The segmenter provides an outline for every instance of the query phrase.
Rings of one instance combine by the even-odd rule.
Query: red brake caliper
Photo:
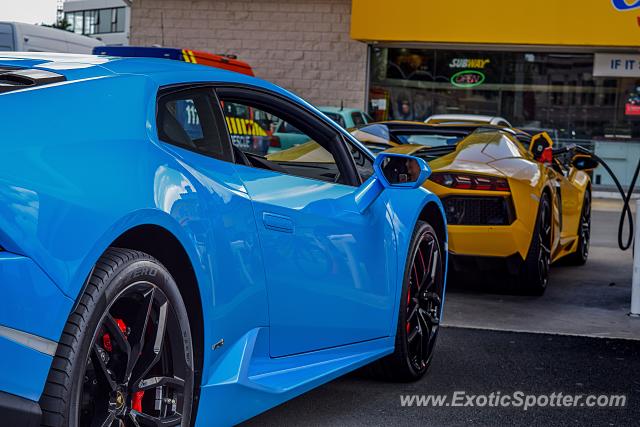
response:
[[[409,284],[407,291],[407,300],[406,305],[408,310],[409,306],[411,299],[411,291],[410,286]],[[406,324],[406,332],[409,333],[410,331],[410,323],[407,319]]]
[[[408,309],[411,299],[411,286],[409,282],[407,293],[407,307]],[[410,321],[407,320],[406,325],[406,332],[409,333],[411,329],[410,325]],[[415,264],[413,267],[414,272],[415,274]]]
[[[425,272],[424,274],[426,274],[426,268],[424,263],[424,259],[420,248],[418,248],[419,254],[423,268]],[[411,290],[409,285],[408,289],[407,298],[407,307],[409,306],[411,298]],[[418,279],[417,270],[415,264],[413,266],[413,270],[416,280],[416,287],[418,284]],[[411,328],[410,327],[410,323],[408,320],[406,323],[406,332],[409,333]]]
[[[145,392],[142,390],[134,393],[132,397],[132,409],[138,412],[142,412],[142,399],[144,395]]]
[[[142,412],[142,400],[145,392],[142,390],[135,392],[132,396],[132,409],[138,412]],[[111,352],[113,351],[111,340],[109,333],[105,333],[102,338],[103,338],[103,347],[106,351]],[[127,327],[125,323],[122,319],[116,318],[115,321],[119,328],[126,337],[127,335]]]
[[[103,336],[103,347],[106,351],[111,352],[112,352],[112,347],[110,335],[106,332]],[[127,326],[126,325],[122,319],[117,318],[113,320],[115,320],[119,328],[125,336],[126,337]]]

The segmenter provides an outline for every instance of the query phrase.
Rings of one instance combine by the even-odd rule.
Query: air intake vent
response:
[[[0,74],[0,85],[4,85],[29,86],[34,85],[34,80],[23,77],[9,74]]]
[[[470,225],[485,226],[508,225],[512,224],[515,220],[515,211],[511,197],[505,197],[450,196],[442,199],[447,219],[448,225]]]
[[[12,91],[29,87],[40,86],[67,80],[63,75],[43,70],[33,69],[8,69],[0,69],[0,93]]]

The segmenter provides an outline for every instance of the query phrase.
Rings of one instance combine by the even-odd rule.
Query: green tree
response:
[[[62,19],[58,19],[55,23],[51,24],[46,24],[42,23],[41,25],[43,26],[61,29],[67,31],[71,31],[71,24],[64,16]]]

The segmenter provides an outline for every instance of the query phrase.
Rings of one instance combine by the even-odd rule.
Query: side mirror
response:
[[[576,154],[571,160],[571,165],[575,168],[579,170],[588,171],[592,170],[598,167],[599,164],[597,160],[590,156],[585,154]]]
[[[550,136],[546,132],[542,132],[533,136],[530,143],[528,150],[536,161],[540,161],[546,149],[552,148],[553,142]]]
[[[415,189],[421,186],[427,180],[431,173],[431,169],[425,160],[417,157],[401,154],[381,152],[376,158],[373,167],[374,171],[374,175],[365,182],[360,188],[355,197],[356,204],[360,213],[364,212],[378,197],[385,189]]]
[[[420,158],[408,155],[393,153],[380,153],[376,158],[373,166],[375,173],[385,188],[407,188],[411,189],[420,187],[428,178],[431,174],[431,170],[426,161]]]

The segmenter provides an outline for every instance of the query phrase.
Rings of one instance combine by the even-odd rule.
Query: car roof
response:
[[[122,57],[36,52],[0,52],[0,67],[32,68],[52,71],[65,76],[69,80],[94,77],[104,77],[121,74],[132,74],[143,75],[154,78],[160,82],[187,81],[197,80],[199,76],[207,76],[207,81],[231,82],[244,81],[250,81],[254,83],[271,85],[266,82],[256,78],[225,70],[201,65],[172,60],[152,58]],[[171,79],[169,75],[181,74],[181,78]]]
[[[52,27],[47,26],[14,21],[4,21],[0,20],[0,24],[5,24],[13,27],[21,32],[23,37],[33,37],[37,36],[45,38],[55,38],[61,40],[68,41],[70,40],[74,43],[79,43],[87,47],[102,46],[105,44],[101,40],[84,35]]]
[[[5,76],[13,72],[35,72],[39,70],[63,76],[65,81],[56,83],[63,84],[85,80],[123,76],[145,76],[152,80],[158,87],[195,83],[205,83],[226,84],[259,88],[285,97],[312,111],[318,111],[318,109],[298,96],[270,82],[248,75],[208,66],[166,59],[127,57],[118,57],[72,54],[33,52],[0,52],[0,74]],[[36,86],[46,87],[51,76],[47,75],[42,85],[37,83],[29,87]],[[10,93],[19,93],[21,88],[12,92],[3,93],[0,89],[0,96]],[[354,144],[361,146],[360,142],[353,138]],[[340,127],[335,124],[335,129],[340,131]]]
[[[174,84],[204,82],[243,84],[264,88],[296,100],[308,106],[308,104],[293,94],[269,82],[250,76],[213,67],[173,60],[153,58],[121,57],[37,52],[0,52],[0,72],[13,68],[43,70],[56,73],[63,76],[68,81],[123,75],[140,75],[149,77],[159,86],[165,86]]]

